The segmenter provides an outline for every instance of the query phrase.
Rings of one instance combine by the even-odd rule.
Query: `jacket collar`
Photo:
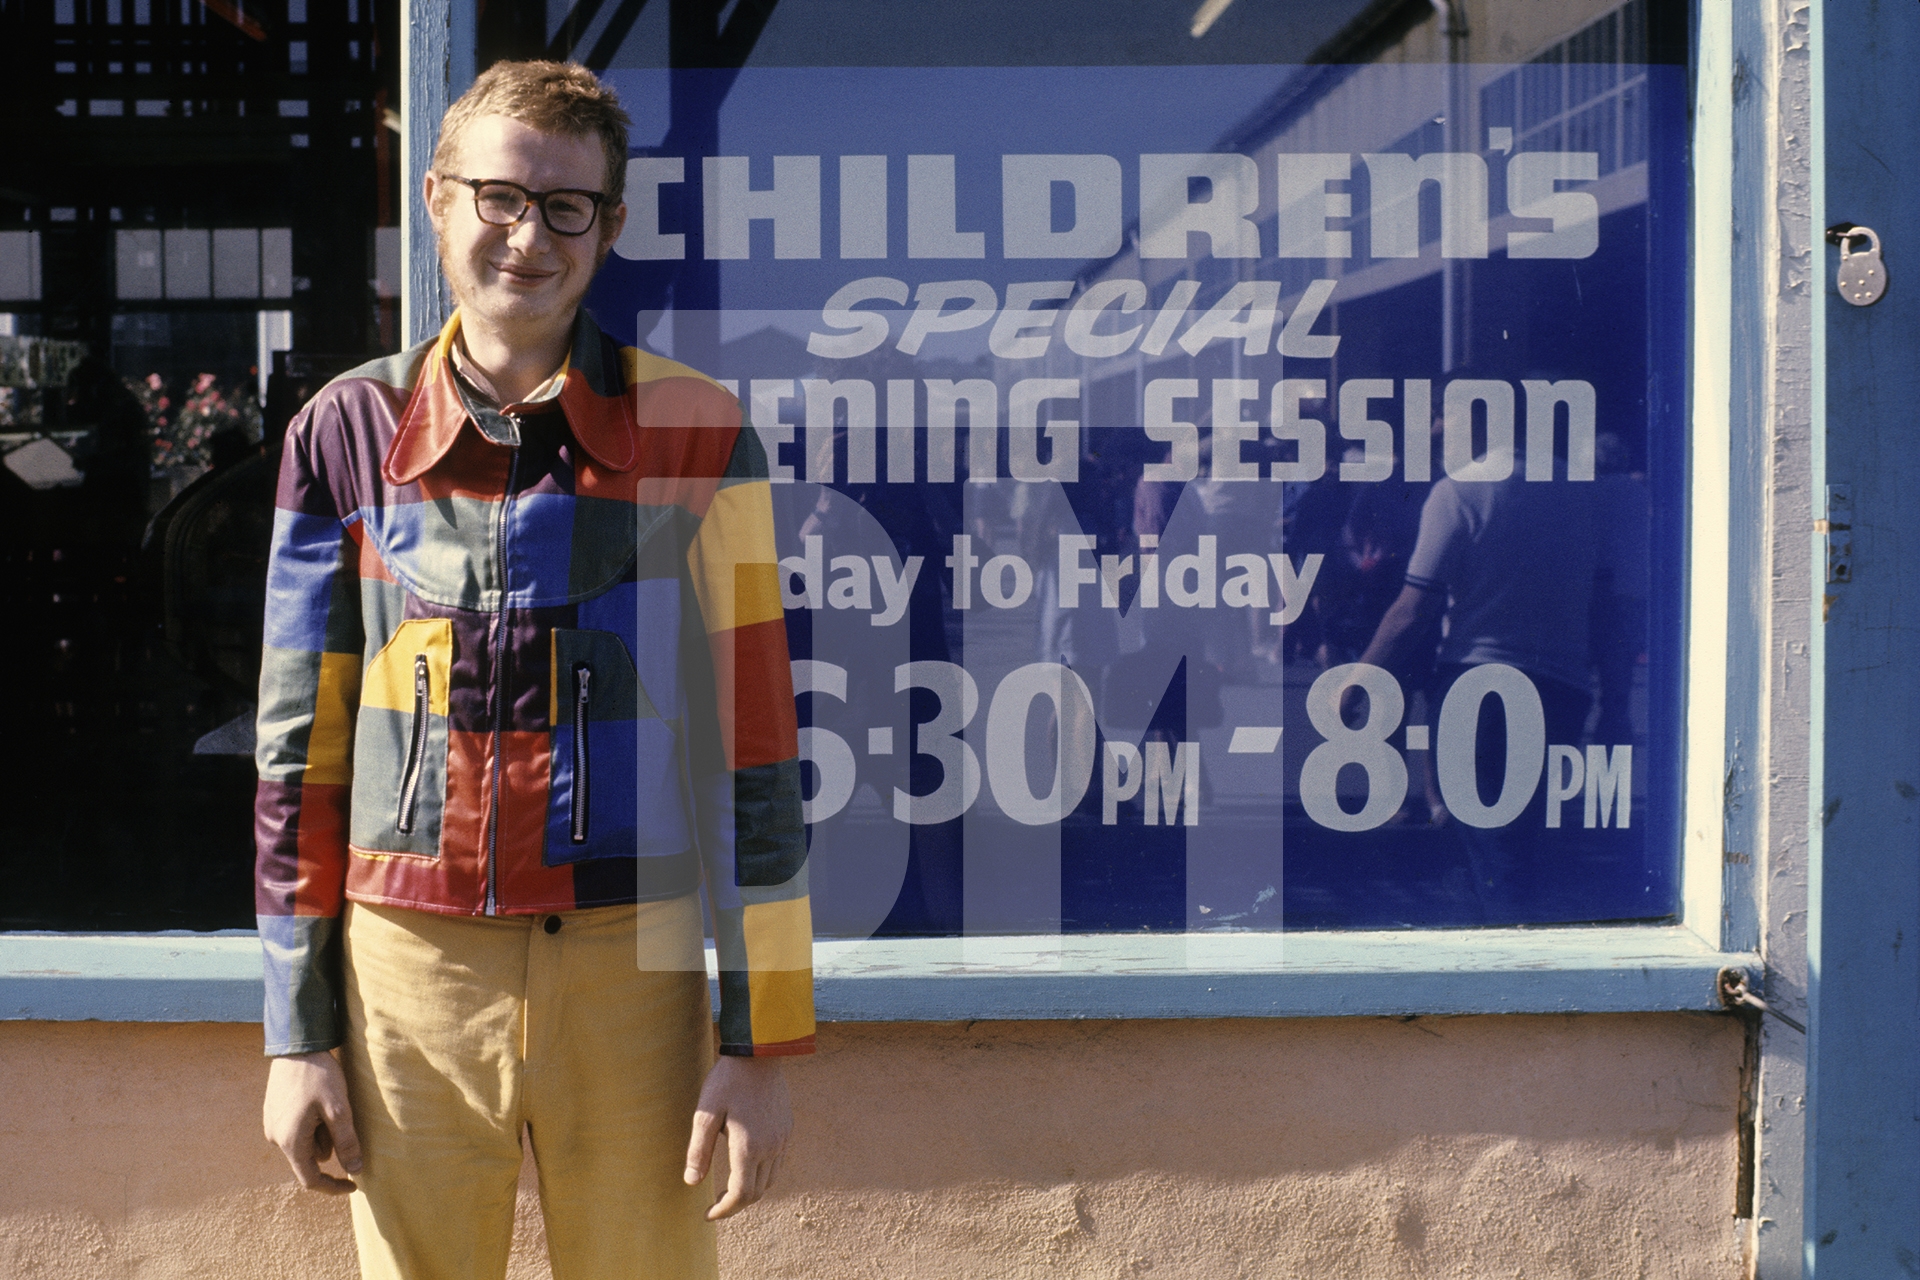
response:
[[[558,401],[576,440],[594,462],[610,471],[623,472],[632,469],[638,459],[638,425],[632,396],[627,395],[619,354],[583,307],[576,316],[571,348]],[[457,310],[428,350],[382,468],[389,483],[404,485],[416,482],[446,456],[463,430],[474,429],[455,382],[450,352],[461,322]]]

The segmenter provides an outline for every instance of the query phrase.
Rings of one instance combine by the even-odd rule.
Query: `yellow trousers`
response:
[[[348,1036],[343,1054],[364,1163],[351,1204],[362,1273],[367,1280],[494,1280],[506,1272],[525,1127],[537,1166],[542,1210],[554,1280],[710,1280],[718,1275],[708,1186],[686,1187],[681,1175],[693,1114],[713,1050],[698,898],[530,917],[474,918],[349,903],[344,932]]]

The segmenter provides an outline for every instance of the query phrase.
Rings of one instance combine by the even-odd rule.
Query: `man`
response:
[[[1495,480],[1461,480],[1450,474],[1434,483],[1425,500],[1402,587],[1358,660],[1406,676],[1435,658],[1428,705],[1440,709],[1454,683],[1472,668],[1495,662],[1521,670],[1537,693],[1547,742],[1572,743],[1580,741],[1590,705],[1589,611],[1602,606],[1611,571],[1604,548],[1608,540],[1595,485],[1567,482],[1567,460],[1556,455],[1551,472],[1557,484],[1530,480],[1523,448],[1512,450],[1507,474]],[[1554,870],[1540,862],[1537,833],[1543,826],[1545,800],[1536,762],[1523,783],[1534,795],[1521,815],[1494,829],[1462,824],[1476,898],[1486,924],[1510,924],[1540,910]],[[1507,722],[1519,709],[1504,707],[1475,733],[1474,770],[1480,799],[1501,796],[1508,783]],[[1357,717],[1363,693],[1351,685],[1342,692],[1341,711],[1350,724]],[[1429,803],[1436,825],[1448,819],[1444,796]]]
[[[627,116],[584,68],[539,62],[495,65],[449,110],[423,193],[459,310],[436,340],[349,373],[322,390],[289,428],[270,568],[259,724],[258,899],[267,978],[267,1129],[307,1188],[351,1193],[363,1275],[462,1278],[504,1275],[523,1140],[534,1154],[555,1275],[693,1277],[716,1273],[711,1223],[757,1200],[777,1170],[790,1122],[779,1057],[812,1050],[810,937],[795,730],[764,457],[734,398],[691,369],[612,343],[578,305],[622,226]],[[698,888],[704,876],[722,972],[718,1062],[713,1065]],[[723,1130],[731,1172],[717,1204],[701,1185]],[[318,1169],[332,1152],[352,1181]]]

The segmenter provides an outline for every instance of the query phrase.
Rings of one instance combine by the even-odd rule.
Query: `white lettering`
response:
[[[1095,535],[1075,534],[1058,535],[1057,605],[1061,608],[1078,608],[1079,590],[1082,585],[1090,585],[1098,579],[1100,573],[1092,567],[1082,564],[1082,556],[1094,549],[1097,541]]]
[[[898,622],[904,615],[910,601],[911,593],[924,562],[924,556],[908,556],[900,573],[896,576],[893,571],[891,557],[884,555],[874,555],[872,559],[876,580],[883,602],[883,610],[869,618],[872,626],[889,626]]]
[[[1297,443],[1297,456],[1293,462],[1274,461],[1267,466],[1269,480],[1310,484],[1324,476],[1326,466],[1326,428],[1323,421],[1301,416],[1300,407],[1302,400],[1326,400],[1327,385],[1324,379],[1283,379],[1275,384],[1271,394],[1269,428],[1276,441]]]
[[[1179,400],[1198,399],[1200,386],[1196,379],[1160,379],[1149,380],[1144,391],[1144,434],[1151,440],[1168,444],[1170,451],[1167,463],[1145,463],[1142,479],[1149,482],[1183,482],[1196,479],[1199,467],[1199,428],[1196,423],[1174,419],[1174,403]]]
[[[1546,798],[1545,827],[1558,830],[1562,824],[1562,810],[1564,802],[1582,793],[1586,773],[1580,749],[1575,746],[1555,744],[1548,747],[1546,770]]]
[[[1344,259],[1352,255],[1351,232],[1328,230],[1325,222],[1330,217],[1350,218],[1352,210],[1351,193],[1328,191],[1326,183],[1351,179],[1351,156],[1347,154],[1282,154],[1277,155],[1278,197],[1278,243],[1276,257],[1284,258]]]
[[[1259,232],[1251,216],[1259,205],[1258,170],[1251,158],[1234,153],[1204,153],[1196,154],[1147,154],[1140,156],[1140,195],[1141,227],[1139,250],[1141,258],[1189,258],[1189,235],[1205,235],[1211,256],[1223,258],[1256,258],[1260,256]],[[1193,185],[1197,181],[1208,186],[1207,198],[1195,201]]]
[[[1061,313],[1058,308],[1048,308],[1036,313],[1031,305],[1038,301],[1062,301],[1071,296],[1073,289],[1072,281],[1015,282],[1008,286],[1005,305],[995,321],[989,337],[989,349],[994,355],[1007,360],[1035,359],[1044,355],[1051,340],[1050,329]],[[1050,331],[1031,336],[1020,336],[1029,329]]]
[[[1525,478],[1529,481],[1552,481],[1553,475],[1556,405],[1564,403],[1568,406],[1567,475],[1568,481],[1592,481],[1595,476],[1595,437],[1596,397],[1592,384],[1579,380],[1548,381],[1523,380],[1521,384],[1527,400],[1526,453]]]
[[[1221,584],[1221,599],[1224,607],[1269,609],[1268,564],[1259,554],[1237,553],[1226,557],[1224,563],[1228,571],[1236,571]]]
[[[809,481],[826,485],[835,481],[835,454],[834,447],[836,407],[846,405],[847,479],[849,483],[874,483],[876,478],[876,404],[873,384],[865,379],[826,380],[810,379],[802,381],[806,405],[805,429]]]
[[[889,277],[868,277],[851,282],[835,292],[822,308],[822,322],[827,327],[853,331],[845,334],[809,333],[807,351],[814,356],[842,359],[856,357],[873,351],[888,339],[890,331],[887,317],[878,314],[854,309],[857,303],[882,300],[904,305],[908,301],[909,291],[905,281]]]
[[[1176,606],[1186,608],[1196,607],[1211,609],[1217,606],[1217,535],[1199,535],[1197,552],[1173,556],[1167,564],[1165,583],[1167,599]]]
[[[867,560],[859,556],[842,555],[833,557],[829,563],[829,569],[836,573],[844,571],[845,576],[836,578],[829,583],[827,593],[827,604],[834,609],[858,609],[869,612],[872,608],[871,573]]]
[[[1260,429],[1258,421],[1247,421],[1242,418],[1242,404],[1260,397],[1259,381],[1251,379],[1214,379],[1212,389],[1210,478],[1223,481],[1259,480],[1261,464],[1243,458],[1243,445],[1258,440]]]
[[[967,610],[971,608],[972,572],[981,562],[971,551],[971,535],[959,534],[953,536],[953,553],[945,558],[944,564],[952,571],[952,585],[951,596],[954,609]]]
[[[1487,200],[1488,176],[1484,158],[1474,153],[1434,152],[1417,158],[1404,154],[1366,154],[1362,157],[1368,168],[1370,180],[1371,255],[1376,259],[1419,257],[1420,233],[1419,189],[1428,181],[1440,186],[1440,251],[1443,258],[1483,258],[1488,256]]]
[[[908,155],[908,254],[910,258],[985,258],[984,232],[961,232],[957,226],[957,206],[955,155]]]
[[[1408,379],[1403,381],[1402,441],[1404,478],[1409,481],[1424,482],[1431,480],[1432,452],[1432,405],[1431,382],[1426,379]]]
[[[684,158],[676,156],[634,157],[628,163],[624,194],[628,217],[612,249],[616,254],[630,260],[685,259],[685,235],[676,233],[666,234],[660,231],[659,190],[662,185],[684,183]]]
[[[820,156],[774,156],[774,186],[768,190],[751,189],[748,156],[711,156],[704,159],[705,256],[709,259],[749,259],[751,221],[772,220],[776,259],[818,259],[821,255],[820,202]]]
[[[1323,552],[1304,555],[1300,570],[1295,570],[1289,557],[1283,553],[1270,553],[1267,557],[1276,577],[1283,609],[1269,615],[1269,622],[1277,626],[1291,625],[1304,613],[1312,589],[1324,560]]]
[[[1281,332],[1277,348],[1282,356],[1305,359],[1332,359],[1341,340],[1338,334],[1319,335],[1311,332],[1336,286],[1335,280],[1317,279],[1309,284]]]
[[[977,279],[924,283],[914,293],[915,310],[908,320],[897,346],[898,350],[909,355],[918,355],[925,340],[930,334],[966,331],[987,324],[997,311],[997,295],[986,282]],[[968,303],[963,309],[948,313],[944,309],[950,303],[961,301]]]
[[[1606,746],[1590,745],[1586,747],[1586,773],[1584,826],[1588,828],[1609,826],[1610,811],[1617,814],[1617,827],[1624,830],[1630,826],[1632,802],[1632,746],[1626,745],[1614,746],[1610,752]]]
[[[913,379],[889,379],[887,385],[887,476],[889,483],[912,483],[915,478],[915,451],[916,385]]]
[[[991,606],[1001,609],[1015,608],[1025,603],[1031,596],[1034,581],[1031,568],[1022,557],[1011,554],[1001,554],[991,558],[981,567],[980,588],[982,596]],[[1007,583],[1009,573],[1013,579],[1010,587]]]
[[[779,445],[793,443],[795,426],[784,422],[780,418],[782,402],[795,398],[793,379],[754,380],[750,381],[751,418],[767,458],[770,483],[791,483],[795,478],[792,466],[778,462]]]
[[[986,730],[986,766],[995,801],[1006,815],[1021,824],[1037,826],[1060,822],[1078,806],[1091,781],[1094,763],[1094,713],[1091,693],[1079,675],[1058,662],[1040,662],[1016,668],[1000,681],[989,708]],[[1050,700],[1058,728],[1052,775],[1045,794],[1035,795],[1029,784],[1026,747],[1028,723],[1035,699]]]
[[[1201,288],[1198,281],[1180,279],[1171,288],[1164,303],[1156,315],[1140,345],[1141,353],[1151,356],[1160,355]]]
[[[1390,423],[1369,417],[1370,401],[1393,396],[1394,384],[1390,379],[1354,379],[1341,384],[1339,400],[1339,428],[1343,439],[1362,441],[1364,450],[1360,461],[1341,461],[1339,468],[1339,479],[1344,482],[1377,482],[1391,478],[1393,462],[1393,433]]]
[[[1144,825],[1161,825],[1161,812],[1164,807],[1166,825],[1175,825],[1182,803],[1185,809],[1183,826],[1196,826],[1199,822],[1199,743],[1183,741],[1176,746],[1154,740],[1145,745],[1144,790]]]
[[[1278,311],[1280,284],[1272,281],[1243,281],[1235,284],[1180,337],[1179,346],[1190,355],[1196,355],[1215,339],[1242,340],[1243,354],[1250,356],[1261,355],[1270,349]]]
[[[1040,378],[1017,381],[1008,395],[1008,460],[1010,478],[1027,482],[1050,480],[1071,484],[1079,479],[1079,419],[1048,418],[1042,426],[1040,419],[1042,407],[1053,400],[1080,400],[1082,386],[1078,379]],[[1050,457],[1045,463],[1039,460],[1039,441],[1043,432],[1048,442]]]
[[[1110,358],[1126,353],[1144,326],[1136,325],[1112,334],[1095,334],[1094,326],[1109,307],[1116,308],[1120,315],[1130,315],[1144,308],[1148,297],[1147,288],[1142,281],[1130,279],[1111,279],[1098,282],[1086,290],[1069,310],[1065,321],[1063,339],[1069,350],[1078,355],[1089,358]]]
[[[966,405],[969,437],[969,480],[983,484],[998,479],[998,385],[989,379],[929,379],[925,381],[928,404],[927,440],[928,444],[927,479],[933,483],[952,483],[955,479],[958,406]]]
[[[783,609],[801,608],[816,610],[825,607],[825,577],[823,553],[823,535],[808,535],[803,538],[804,555],[783,557],[779,560],[780,581]],[[796,576],[800,578],[802,585],[797,592],[791,587],[791,579]]]
[[[1510,231],[1507,237],[1509,259],[1585,258],[1597,252],[1599,237],[1599,207],[1595,196],[1583,191],[1571,192],[1557,190],[1558,181],[1592,181],[1598,178],[1598,155],[1594,152],[1521,152],[1508,161],[1506,179],[1508,209],[1516,217],[1546,219],[1552,222],[1552,231]]]
[[[1444,394],[1443,460],[1449,477],[1464,482],[1495,482],[1507,479],[1512,474],[1514,458],[1514,407],[1512,386],[1504,381],[1462,379],[1449,383]],[[1476,457],[1473,447],[1472,410],[1475,402],[1486,405],[1486,450]]]
[[[888,157],[881,155],[844,155],[839,158],[839,222],[840,256],[843,260],[882,259],[888,257]]]
[[[1109,155],[1006,155],[1002,157],[1003,256],[1008,259],[1051,258],[1097,260],[1117,254],[1122,244],[1122,170],[1119,161]],[[1053,192],[1059,183],[1072,187],[1074,224],[1065,231],[1053,231]]]

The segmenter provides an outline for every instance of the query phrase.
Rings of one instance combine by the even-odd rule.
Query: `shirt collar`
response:
[[[557,400],[566,380],[567,364],[564,360],[559,370],[516,404],[504,405],[491,379],[472,359],[462,337],[457,336],[448,353],[456,389],[469,416],[481,433],[496,444],[515,448],[522,443],[520,420],[530,415],[550,412],[558,408]]]
[[[616,473],[631,470],[638,460],[638,425],[622,359],[583,307],[576,316],[571,353],[563,368],[528,401],[502,409],[507,412],[557,402],[580,446],[595,463]],[[444,458],[471,418],[455,377],[453,349],[461,326],[457,310],[425,355],[420,372],[399,423],[383,469],[389,482],[400,485],[413,483]]]

